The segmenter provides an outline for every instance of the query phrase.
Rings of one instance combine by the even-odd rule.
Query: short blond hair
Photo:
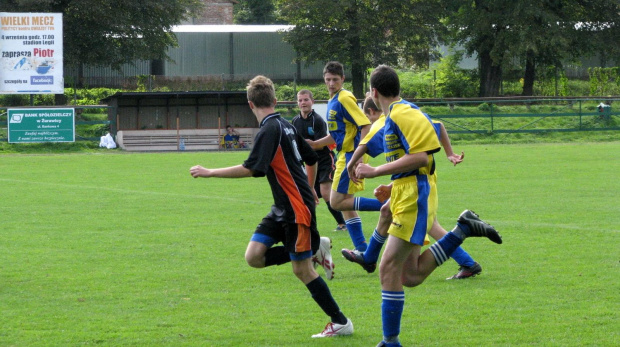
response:
[[[258,75],[249,81],[248,85],[246,86],[247,94],[247,99],[253,103],[257,107],[262,108],[267,107],[271,107],[275,106],[275,88],[273,82],[268,78],[262,75]]]
[[[310,99],[313,99],[313,95],[312,91],[311,91],[307,89],[303,89],[301,90],[297,93],[298,97],[300,95],[309,95]]]

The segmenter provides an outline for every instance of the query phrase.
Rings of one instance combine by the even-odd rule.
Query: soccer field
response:
[[[244,264],[245,247],[258,222],[268,213],[272,199],[266,178],[224,179],[191,179],[190,166],[220,167],[240,164],[249,152],[112,153],[107,154],[25,155],[0,155],[0,178],[2,225],[0,232],[0,346],[375,346],[381,339],[381,293],[378,272],[370,274],[341,257],[339,249],[352,246],[347,232],[334,232],[335,223],[323,202],[317,209],[319,231],[333,240],[336,278],[327,283],[344,313],[355,323],[354,336],[330,339],[310,339],[329,321],[292,273],[290,264],[258,270]],[[452,259],[439,268],[421,286],[407,289],[400,339],[404,346],[620,346],[620,142],[603,143],[454,146],[456,151],[465,151],[465,162],[453,168],[442,151],[438,154],[439,222],[450,230],[462,209],[470,208],[499,230],[505,243],[497,245],[485,239],[468,239],[463,246],[483,267],[482,274],[470,280],[445,281],[459,269]],[[366,237],[370,237],[379,213],[361,212]],[[363,196],[371,196],[373,188],[388,178],[369,179]]]

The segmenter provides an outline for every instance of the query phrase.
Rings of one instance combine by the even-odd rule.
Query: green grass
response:
[[[314,341],[309,335],[319,332],[328,321],[287,265],[259,270],[246,266],[243,256],[249,237],[272,203],[267,179],[192,179],[187,169],[196,164],[214,167],[240,164],[248,152],[128,153],[113,151],[79,154],[0,155],[1,222],[0,237],[0,346],[374,346],[381,339],[380,288],[378,273],[368,275],[357,266],[342,259],[337,250],[351,245],[348,235],[331,231],[336,225],[324,205],[317,207],[319,230],[333,239],[337,278],[328,283],[342,310],[354,321],[356,332],[352,337]],[[449,229],[463,208],[472,208],[501,231],[505,243],[499,246],[482,239],[466,240],[465,248],[483,267],[483,274],[471,280],[444,281],[458,269],[452,260],[436,270],[421,286],[408,290],[401,337],[405,346],[617,346],[620,341],[619,260],[620,228],[620,159],[620,141],[603,143],[495,145],[462,145],[454,148],[467,154],[465,162],[454,168],[439,153],[439,221]],[[367,212],[361,214],[366,235],[370,235],[379,215]],[[369,180],[365,197],[385,178]]]

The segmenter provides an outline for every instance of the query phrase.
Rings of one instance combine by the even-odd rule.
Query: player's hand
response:
[[[309,139],[305,139],[305,140],[312,149],[315,149],[315,141]]]
[[[374,196],[382,203],[384,203],[390,198],[392,186],[390,185],[381,185],[374,189]]]
[[[314,189],[312,190],[316,206],[317,205],[319,205],[320,204],[320,200],[315,190]]]
[[[357,178],[371,178],[376,177],[376,168],[369,165],[365,163],[362,163],[358,164],[355,170],[355,174]]]
[[[451,154],[453,155],[448,156],[448,160],[452,162],[454,166],[455,166],[463,161],[464,157],[464,152],[462,152],[461,155]]]
[[[356,177],[355,172],[357,165],[357,163],[349,162],[347,165],[347,172],[350,180],[355,183],[359,183],[358,177]]]
[[[195,178],[200,177],[209,177],[210,170],[203,167],[199,165],[197,165],[190,168],[190,172],[191,176]]]

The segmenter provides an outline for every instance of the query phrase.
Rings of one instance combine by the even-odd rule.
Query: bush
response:
[[[462,59],[462,52],[457,51],[453,53],[455,54],[444,56],[436,66],[437,76],[437,95],[441,97],[476,97],[478,90],[477,83],[478,85],[477,72],[474,70],[468,70],[460,68],[459,64]]]
[[[399,75],[401,87],[401,96],[404,98],[430,98],[434,97],[433,80],[432,71],[426,71],[415,72],[411,71],[400,71]]]

